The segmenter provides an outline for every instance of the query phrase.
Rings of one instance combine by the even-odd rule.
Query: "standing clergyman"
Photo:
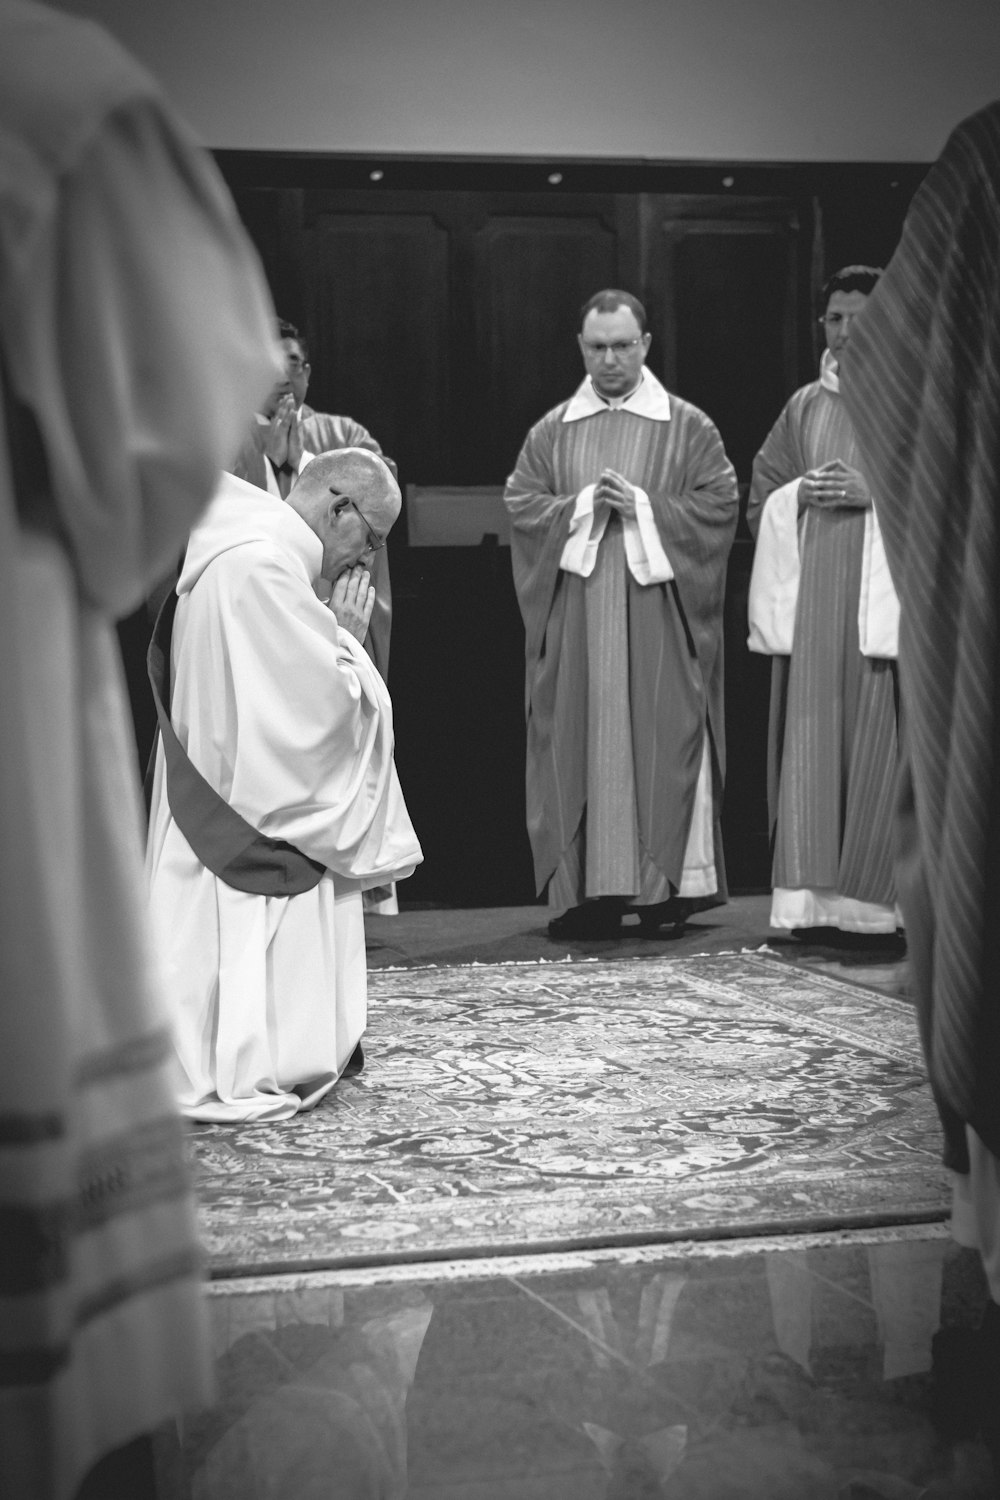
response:
[[[774,835],[772,927],[794,930],[830,927],[865,934],[896,934],[897,920],[893,840],[894,795],[898,760],[898,604],[888,570],[869,480],[864,473],[850,416],[840,395],[838,370],[854,325],[881,273],[875,268],[851,264],[830,277],[819,296],[826,344],[817,380],[794,391],[755,459],[747,518],[757,542],[750,593],[750,647],[774,657],[768,759],[769,812]]]
[[[527,813],[538,892],[547,891],[550,910],[564,912],[548,924],[554,938],[616,936],[625,909],[638,909],[643,930],[654,934],[663,921],[679,922],[690,909],[720,904],[727,899],[719,823],[724,771],[722,616],[726,565],[739,511],[736,478],[715,426],[700,410],[670,394],[644,366],[651,340],[641,302],[625,291],[600,292],[583,307],[578,340],[588,375],[574,395],[544,416],[529,432],[504,496],[511,516],[514,577],[526,631]]]

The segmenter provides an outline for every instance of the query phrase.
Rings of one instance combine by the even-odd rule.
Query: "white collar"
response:
[[[627,397],[610,401],[600,396],[594,387],[590,376],[586,377],[569,402],[562,418],[563,423],[576,421],[609,410],[621,410],[657,421],[667,421],[671,418],[670,397],[665,388],[648,369],[643,368],[639,384]]]
[[[820,367],[820,382],[823,387],[835,394],[839,394],[839,371],[838,364],[831,351],[828,347],[823,352]]]

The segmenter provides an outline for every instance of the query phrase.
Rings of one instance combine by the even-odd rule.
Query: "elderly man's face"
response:
[[[344,571],[359,562],[370,568],[376,551],[383,547],[387,536],[399,513],[399,503],[393,495],[375,494],[352,485],[351,490],[357,489],[357,494],[349,494],[330,484],[327,491],[334,503],[331,515],[321,537],[324,547],[323,576],[332,582]]]
[[[627,395],[638,384],[650,345],[650,335],[642,333],[634,314],[629,308],[622,306],[611,312],[591,311],[586,317],[578,340],[587,370],[597,391],[603,396],[613,398]]]
[[[831,294],[823,319],[824,331],[827,347],[835,359],[839,360],[849,341],[854,321],[868,299],[867,294],[856,290],[850,292],[836,291]]]

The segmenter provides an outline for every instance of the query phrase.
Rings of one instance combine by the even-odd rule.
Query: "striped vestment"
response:
[[[970,1125],[994,1155],[1000,1155],[1000,989],[997,984],[1000,931],[1000,788],[998,784],[997,602],[1000,572],[997,519],[1000,502],[1000,104],[994,104],[958,126],[912,203],[898,249],[856,324],[843,370],[843,391],[878,498],[879,518],[901,608],[900,672],[904,722],[905,799],[901,811],[901,891],[931,1079],[946,1126],[949,1162],[963,1170],[968,1163],[964,1125]]]
[[[575,905],[590,896],[618,894],[645,906],[679,890],[706,740],[709,735],[715,832],[714,870],[707,871],[713,903],[726,897],[719,825],[724,771],[722,616],[726,564],[737,517],[737,482],[715,427],[700,410],[671,396],[671,419],[660,422],[619,409],[564,423],[565,402],[530,431],[505,492],[511,517],[514,578],[526,631],[527,809],[538,891],[548,889],[552,905]],[[609,466],[648,492],[660,541],[676,575],[672,582],[640,585],[626,568],[621,526],[609,526],[600,544],[596,569],[587,579],[559,568],[576,497]]]
[[[792,655],[774,659],[768,756],[769,804],[774,842],[775,922],[779,925],[836,925],[849,930],[895,930],[895,885],[893,861],[893,801],[897,763],[896,671],[894,662],[861,656],[858,611],[866,517],[864,510],[811,507],[803,512],[799,524],[801,570]],[[755,532],[768,495],[814,468],[838,458],[854,469],[861,466],[851,422],[838,391],[816,381],[794,393],[756,457],[747,520]],[[800,923],[783,919],[788,908],[804,914]],[[794,891],[802,896],[782,904],[782,893]]]

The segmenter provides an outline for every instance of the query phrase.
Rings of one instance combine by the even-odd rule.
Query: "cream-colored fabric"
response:
[[[798,490],[800,477],[773,491],[764,504],[751,574],[748,609],[749,625],[748,649],[761,654],[791,655],[800,575],[800,541],[798,517]],[[866,657],[895,659],[898,655],[899,603],[893,586],[874,505],[865,512],[865,530],[858,621],[861,654]]]
[[[632,575],[641,586],[670,581],[674,576],[674,572],[660,540],[648,495],[644,489],[636,487],[636,518],[622,517],[623,534],[626,563]],[[569,536],[562,553],[560,568],[586,578],[592,574],[596,563],[598,548],[604,537],[611,514],[610,509],[606,509],[599,522],[594,524],[594,484],[584,486],[578,495],[571,520]]]
[[[162,748],[157,754],[147,860],[155,932],[175,1010],[181,1106],[190,1117],[209,1120],[284,1118],[316,1102],[339,1077],[365,1029],[366,979],[362,891],[409,875],[422,856],[404,805],[393,759],[392,711],[386,686],[364,650],[314,592],[323,558],[320,540],[289,505],[232,476],[228,476],[191,539],[180,578],[173,641],[171,718],[191,761],[221,796],[263,834],[289,843],[328,868],[318,887],[293,897],[254,896],[228,887],[199,862],[171,816],[165,793]]]
[[[875,506],[866,513],[858,626],[861,654],[870,658],[898,659],[900,606],[891,577]]]
[[[652,372],[644,368],[635,389],[623,397],[606,399],[597,392],[590,375],[585,378],[566,407],[561,420],[565,423],[577,421],[606,410],[621,410],[656,421],[667,421],[671,419],[670,395]]]
[[[636,389],[624,397],[608,400],[597,393],[590,376],[586,377],[568,404],[562,418],[563,423],[579,421],[601,412],[623,411],[661,422],[671,420],[670,395],[652,373],[644,369]],[[638,583],[643,586],[670,581],[676,575],[661,543],[647,492],[636,486],[636,518],[622,518],[627,566]],[[598,548],[606,530],[610,514],[608,510],[594,527],[594,487],[591,483],[582,489],[576,499],[568,537],[560,562],[561,569],[587,577],[593,572]]]
[[[774,928],[789,930],[817,927],[835,927],[846,931],[891,934],[903,925],[899,906],[891,906],[842,895],[835,891],[804,887],[793,888],[777,887],[773,890],[769,925]]]
[[[751,573],[748,609],[750,630],[747,647],[752,651],[765,654],[791,654],[800,575],[798,527],[798,478],[772,492],[763,508]]]
[[[99,28],[17,0],[0,6],[0,345],[6,399],[0,415],[0,803],[6,853],[0,865],[0,1221],[5,1226],[0,1261],[0,1492],[33,1500],[67,1500],[102,1455],[208,1398],[210,1376],[193,1205],[170,1075],[169,1011],[150,945],[142,893],[141,812],[133,743],[113,619],[138,604],[176,559],[191,523],[280,367],[273,342],[273,312],[260,268],[214,166],[169,114],[153,81]]]

